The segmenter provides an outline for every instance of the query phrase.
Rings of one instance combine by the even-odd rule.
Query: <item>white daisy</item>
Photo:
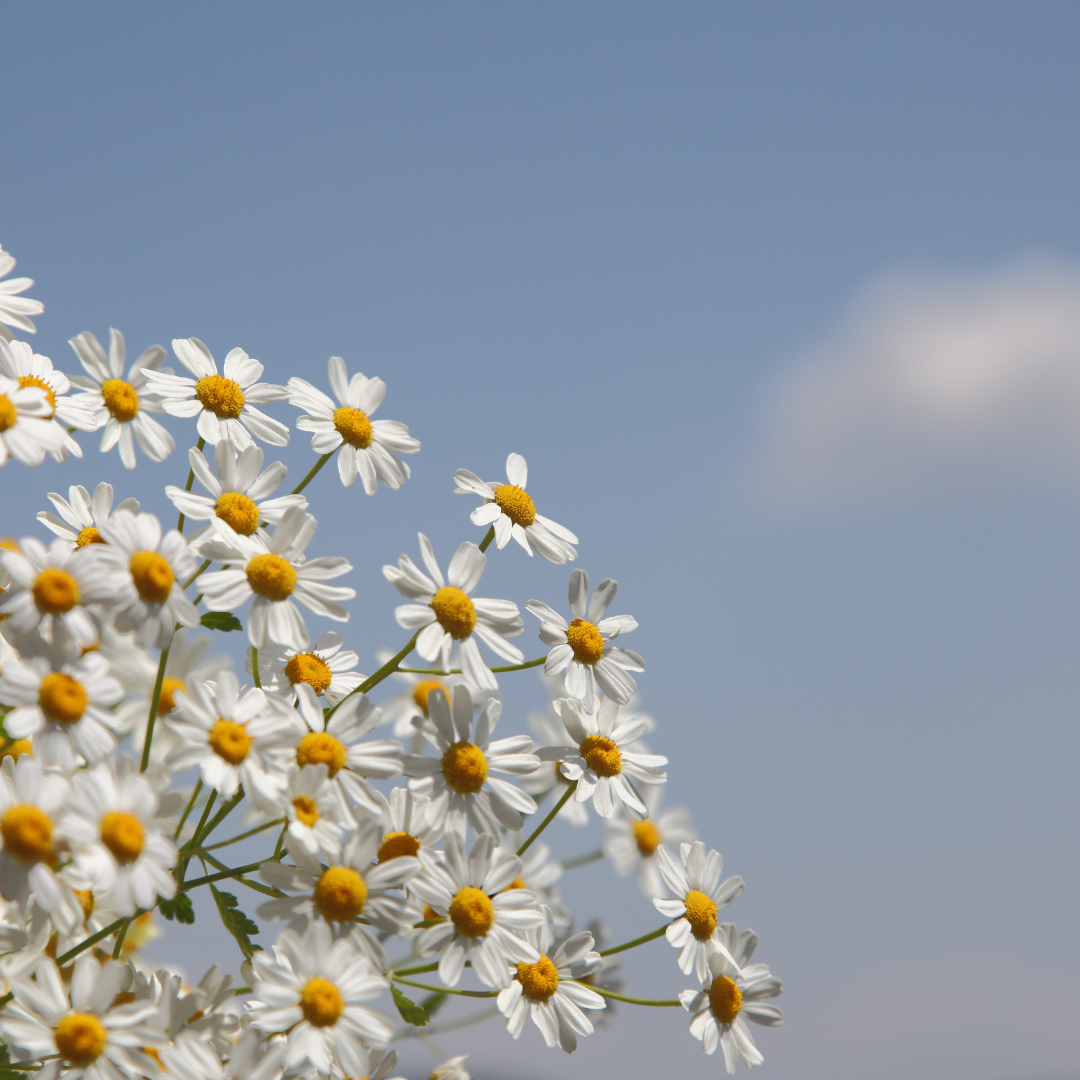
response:
[[[662,843],[672,846],[697,841],[697,836],[690,824],[691,814],[685,808],[677,807],[661,810],[665,786],[647,786],[640,793],[647,810],[647,817],[639,821],[627,815],[617,814],[607,821],[607,837],[603,846],[604,855],[611,859],[617,876],[624,877],[636,870],[638,883],[643,893],[650,898],[664,896],[666,891],[660,871],[657,851]]]
[[[425,736],[436,751],[437,757],[406,756],[405,771],[415,778],[408,784],[415,793],[432,797],[432,816],[443,823],[444,831],[465,838],[467,823],[477,834],[487,833],[497,838],[501,833],[500,826],[513,830],[521,829],[524,814],[534,813],[537,805],[532,798],[509,782],[490,775],[491,771],[518,776],[525,775],[535,770],[539,761],[532,752],[532,740],[527,736],[514,736],[493,742],[491,738],[501,713],[502,703],[496,698],[489,698],[478,717],[473,731],[473,702],[466,686],[454,688],[453,712],[443,690],[434,690],[427,700],[434,732]]]
[[[536,512],[532,497],[524,490],[527,485],[527,466],[525,458],[512,452],[506,462],[508,484],[486,483],[469,470],[459,470],[454,474],[455,493],[480,495],[486,502],[471,513],[470,520],[477,526],[493,526],[497,549],[503,550],[512,536],[531,557],[533,548],[549,562],[560,565],[577,558],[577,551],[572,545],[578,543],[578,538],[562,526]]]
[[[591,799],[598,814],[606,819],[612,817],[620,804],[636,817],[644,817],[647,810],[633,782],[655,785],[665,783],[667,778],[662,768],[669,760],[663,756],[637,752],[632,748],[649,727],[649,719],[641,714],[619,718],[620,705],[608,698],[602,699],[596,712],[586,711],[578,700],[563,698],[555,705],[574,746],[550,746],[539,749],[536,754],[543,760],[562,762],[561,771],[568,780],[578,782],[574,798],[583,803]]]
[[[278,803],[285,806],[287,821],[286,847],[294,857],[297,846],[310,856],[331,863],[340,857],[341,843],[349,818],[336,791],[329,780],[327,764],[321,762],[300,768],[294,763],[290,764]]]
[[[82,485],[72,485],[69,489],[69,498],[65,499],[57,493],[49,492],[47,496],[61,517],[42,510],[35,516],[52,532],[70,544],[72,550],[94,543],[103,543],[100,533],[100,525],[108,521],[113,509],[114,490],[111,485],[103,481],[97,485],[92,496]],[[115,509],[138,513],[140,506],[139,499],[129,498],[122,501]]]
[[[44,657],[31,657],[7,663],[0,674],[0,702],[14,707],[3,720],[7,733],[17,739],[32,739],[35,753],[45,765],[57,766],[67,773],[73,773],[84,761],[93,764],[105,758],[117,745],[118,718],[110,708],[123,698],[123,687],[109,673],[109,662],[98,653],[92,652],[57,670]]]
[[[533,843],[522,857],[522,870],[508,888],[526,888],[533,892],[540,903],[550,910],[556,927],[569,926],[571,917],[569,910],[561,902],[561,893],[555,884],[564,872],[562,863],[551,858],[551,847],[541,840]],[[495,855],[515,854],[526,837],[519,831],[505,833],[500,840]]]
[[[449,585],[443,578],[428,538],[420,532],[419,539],[422,558],[430,576],[421,572],[407,555],[400,555],[397,567],[384,565],[383,574],[401,594],[418,603],[403,604],[394,611],[399,625],[409,630],[420,630],[416,645],[417,653],[431,663],[438,661],[443,671],[449,671],[451,654],[455,641],[459,642],[460,664],[467,683],[477,689],[498,689],[497,680],[481,656],[476,637],[509,663],[521,663],[524,658],[520,650],[504,639],[523,633],[523,624],[516,604],[505,600],[473,598],[469,595],[478,584],[486,565],[486,556],[472,543],[461,543],[451,560],[448,572]]]
[[[279,1080],[282,1073],[286,1044],[284,1040],[266,1040],[260,1031],[250,1027],[241,1037],[225,1062],[220,1055],[207,1045],[197,1032],[182,1031],[175,1042],[160,1049],[159,1056],[165,1074],[177,1080]]]
[[[740,934],[732,923],[724,923],[719,930],[731,962],[723,952],[711,956],[701,991],[687,990],[680,993],[679,1000],[692,1017],[690,1025],[691,1035],[702,1042],[706,1053],[711,1055],[722,1046],[727,1074],[734,1074],[740,1061],[749,1068],[759,1065],[765,1061],[744,1021],[749,1020],[766,1027],[778,1026],[784,1021],[781,1010],[764,1002],[779,996],[782,991],[782,982],[771,974],[767,965],[749,963],[758,941],[756,933],[747,929]]]
[[[290,929],[284,930],[271,950],[257,952],[252,959],[253,990],[257,1000],[249,1005],[252,1022],[265,1032],[287,1031],[286,1068],[296,1070],[308,1062],[322,1074],[327,1074],[335,1061],[346,1076],[363,1077],[365,1046],[384,1048],[393,1036],[393,1026],[385,1016],[360,1004],[385,993],[388,985],[348,936],[334,940],[327,924],[314,920],[301,935]]]
[[[495,840],[489,835],[479,836],[467,858],[460,837],[447,834],[443,863],[429,866],[411,882],[411,891],[431,907],[443,922],[421,930],[416,946],[421,957],[441,952],[438,974],[447,987],[457,985],[468,959],[480,981],[491,987],[503,988],[510,982],[509,964],[538,962],[540,954],[520,933],[541,925],[544,919],[535,896],[527,889],[507,889],[521,872],[521,859],[508,855],[495,856]]]
[[[106,544],[89,546],[83,550],[87,568],[83,571],[87,597],[114,611],[114,625],[119,632],[134,632],[136,644],[144,647],[166,648],[172,637],[175,622],[190,628],[200,624],[198,613],[183,591],[182,584],[195,570],[195,558],[182,536],[174,529],[163,534],[160,522],[153,514],[117,510],[100,530]]]
[[[551,702],[546,713],[533,712],[528,716],[528,723],[533,732],[536,746],[569,745],[572,741],[553,702]],[[538,798],[554,790],[557,801],[570,781],[562,774],[559,761],[542,761],[537,770],[521,779],[521,786],[528,793]],[[584,827],[590,820],[588,807],[570,798],[560,809],[557,816],[575,827]]]
[[[232,1050],[231,1035],[237,1032],[240,1023],[236,1016],[218,1010],[217,1006],[234,997],[229,990],[232,976],[220,977],[220,967],[215,965],[206,974],[196,989],[185,988],[183,977],[163,968],[150,973],[134,971],[134,997],[136,1001],[151,1001],[157,1011],[143,1022],[157,1033],[160,1041],[172,1041],[182,1034],[197,1035],[221,1054]]]
[[[470,1075],[464,1068],[464,1063],[470,1055],[461,1055],[450,1058],[436,1067],[428,1080],[471,1080]]]
[[[365,1049],[366,1067],[361,1074],[366,1080],[386,1080],[397,1065],[398,1057],[397,1051],[384,1052],[380,1051],[371,1051]],[[404,1080],[403,1076],[389,1079],[392,1080]],[[338,1080],[336,1074],[333,1080]]]
[[[461,675],[430,675],[397,671],[391,677],[405,687],[382,705],[382,723],[390,726],[394,735],[399,738],[416,736],[418,731],[430,724],[428,703],[431,692],[439,688],[450,698],[454,686],[459,685],[464,681]],[[381,650],[376,655],[380,668],[394,656],[389,650]],[[415,749],[419,753],[419,743]]]
[[[444,836],[443,822],[428,798],[414,795],[408,788],[395,787],[387,800],[378,793],[383,806],[380,821],[382,838],[375,857],[381,863],[407,855],[418,857],[424,866],[442,857],[435,847]]]
[[[353,670],[360,660],[355,652],[343,649],[343,639],[337,633],[327,632],[318,638],[312,649],[303,651],[297,649],[268,646],[258,651],[259,674],[262,686],[269,692],[283,694],[299,683],[305,683],[329,704],[335,704],[350,694],[364,681],[365,676]],[[245,668],[251,671],[251,658],[249,654]]]
[[[735,963],[727,949],[726,940],[718,928],[717,912],[731,903],[741,895],[745,887],[743,879],[737,876],[721,881],[723,859],[719,852],[706,849],[705,842],[681,843],[678,861],[664,845],[657,849],[660,872],[674,899],[653,898],[653,904],[660,913],[673,920],[666,932],[667,941],[679,950],[679,967],[686,975],[695,970],[699,980],[705,980],[710,957],[719,952]]]
[[[123,915],[131,915],[138,907],[152,908],[158,896],[167,899],[174,897],[177,884],[171,872],[177,860],[177,849],[158,816],[159,798],[147,776],[138,773],[130,757],[104,762],[76,774],[71,795],[57,829],[60,836],[73,852],[74,867],[91,881],[93,890],[112,890],[114,907]]]
[[[71,377],[71,382],[86,391],[73,399],[86,405],[93,411],[97,428],[105,427],[98,448],[103,453],[118,445],[122,463],[128,469],[134,469],[136,464],[134,445],[135,440],[150,461],[161,462],[176,448],[173,436],[148,414],[164,412],[157,397],[146,390],[146,371],[158,371],[166,358],[166,350],[160,345],[149,346],[135,361],[124,379],[125,343],[122,332],[111,328],[108,356],[93,333],[85,332],[68,340],[88,375]],[[162,374],[172,375],[171,369],[162,369]]]
[[[409,436],[407,425],[394,421],[369,419],[381,403],[386,391],[386,384],[379,378],[369,379],[357,372],[350,381],[342,357],[331,357],[328,366],[329,381],[340,407],[305,380],[296,377],[290,378],[287,391],[290,404],[307,411],[297,422],[297,429],[313,432],[312,449],[318,454],[329,454],[342,447],[338,460],[339,475],[344,486],[351,487],[359,474],[368,495],[375,495],[378,481],[396,491],[410,475],[410,468],[395,455],[417,453],[421,447],[419,441]]]
[[[33,285],[33,279],[25,277],[16,277],[0,282],[0,338],[10,340],[12,336],[10,327],[30,333],[36,333],[35,325],[29,316],[39,314],[45,309],[42,302],[19,296]],[[0,278],[4,277],[16,266],[16,260],[12,255],[0,248]]]
[[[19,382],[0,373],[0,465],[4,465],[10,455],[24,465],[34,466],[41,463],[46,453],[56,455],[64,445],[64,434],[52,420],[53,409],[44,391],[33,385],[21,386]]]
[[[545,665],[545,674],[554,675],[564,670],[566,693],[584,701],[586,711],[593,712],[597,685],[606,696],[621,704],[627,704],[636,691],[636,683],[629,671],[644,671],[644,661],[639,655],[610,644],[619,634],[630,632],[638,626],[636,620],[629,616],[604,617],[619,585],[612,579],[603,580],[595,591],[586,611],[589,580],[585,570],[577,569],[570,574],[568,594],[573,620],[569,623],[548,605],[538,600],[529,600],[526,608],[541,620],[539,635],[544,644],[552,646]]]
[[[72,887],[72,892],[81,909],[78,923],[69,929],[59,931],[49,953],[61,956],[92,935],[116,922],[122,915],[112,907],[112,893],[100,892],[96,894],[93,890]],[[140,920],[136,920],[129,925],[122,948],[123,955],[128,956],[137,948],[140,937],[138,924]],[[59,873],[65,884],[89,884],[79,879],[80,875],[69,866]],[[106,953],[111,953],[116,935],[112,934],[100,940],[97,947]],[[151,917],[151,913],[147,913],[143,918]]]
[[[316,519],[297,506],[286,511],[267,542],[257,535],[241,536],[215,522],[195,547],[203,558],[230,564],[230,568],[205,574],[200,581],[208,606],[217,611],[232,611],[254,596],[248,618],[248,640],[261,650],[270,642],[300,651],[310,648],[310,637],[296,600],[316,614],[344,623],[350,615],[341,601],[355,598],[355,589],[324,584],[352,570],[352,565],[342,557],[305,558],[303,552],[316,533]]]

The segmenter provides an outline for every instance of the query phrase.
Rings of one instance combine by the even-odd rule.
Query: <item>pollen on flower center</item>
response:
[[[55,412],[56,398],[55,393],[51,387],[43,380],[33,375],[25,375],[18,378],[20,388],[31,387],[36,387],[43,390],[49,404]],[[49,413],[50,417],[55,413]]]
[[[482,750],[473,743],[463,741],[452,744],[444,754],[441,761],[444,778],[453,790],[459,794],[475,794],[479,792],[487,778],[488,766],[486,758]]]
[[[475,607],[472,601],[462,590],[448,586],[439,589],[434,595],[430,603],[438,621],[445,631],[456,640],[467,638],[475,627],[477,617]]]
[[[96,1017],[87,1013],[74,1012],[65,1016],[59,1021],[54,1030],[54,1039],[57,1050],[64,1060],[77,1067],[84,1067],[95,1061],[104,1051],[107,1040],[106,1029]]]
[[[541,955],[540,960],[535,963],[520,962],[517,966],[516,978],[521,984],[524,995],[534,1001],[543,1002],[548,1000],[557,990],[559,983],[559,975],[553,962],[545,955]]]
[[[359,449],[364,449],[370,446],[373,440],[373,430],[371,422],[363,411],[348,407],[343,407],[336,410],[333,417],[335,428],[341,435],[344,441]]]
[[[658,829],[650,818],[639,822],[632,822],[634,838],[639,852],[643,858],[652,856],[661,843],[661,837]]]
[[[333,736],[325,732],[311,732],[303,737],[297,746],[296,753],[297,764],[302,768],[306,765],[324,763],[328,768],[328,775],[331,779],[345,766],[347,759],[347,752],[343,744]]]
[[[497,486],[494,490],[494,501],[514,524],[527,528],[534,523],[536,516],[533,500],[522,488],[508,484]]]
[[[175,709],[175,694],[179,691],[187,692],[184,682],[178,678],[166,676],[163,680],[158,706],[158,715],[163,716]]]
[[[333,866],[322,873],[315,887],[313,898],[316,907],[325,920],[335,922],[343,922],[353,919],[362,913],[368,894],[367,886],[360,874],[346,866]]]
[[[281,556],[270,553],[254,556],[248,563],[246,569],[247,580],[254,593],[273,601],[282,601],[292,594],[295,588],[297,577],[295,569]]]
[[[601,777],[610,777],[618,775],[621,771],[621,755],[617,746],[611,739],[597,735],[588,735],[580,746],[579,752],[589,767]]]
[[[741,1010],[742,1002],[742,992],[732,979],[726,976],[720,976],[714,979],[708,992],[709,1001],[713,1012],[717,1020],[722,1024],[732,1024]]]
[[[485,935],[494,924],[494,910],[490,898],[477,887],[465,887],[454,896],[449,909],[450,918],[458,932],[464,937],[475,938]]]
[[[88,704],[88,696],[83,685],[67,674],[54,672],[43,678],[39,687],[38,704],[45,716],[55,723],[70,724],[79,720],[83,715]]]
[[[138,818],[131,814],[119,811],[113,811],[105,814],[101,820],[100,833],[102,842],[119,863],[129,863],[137,859],[142,852],[144,844],[144,828]]]
[[[167,560],[155,551],[140,551],[133,554],[129,561],[129,567],[135,587],[141,599],[149,603],[163,604],[168,598],[175,580],[173,572]]]
[[[298,795],[291,800],[298,820],[306,826],[311,827],[319,820],[320,815],[315,801],[308,796]]]
[[[15,408],[8,397],[4,394],[0,394],[0,433],[7,431],[15,425],[17,421],[17,413]]]
[[[321,696],[329,686],[332,680],[332,673],[326,661],[314,653],[299,653],[289,658],[285,665],[284,671],[291,684],[304,683],[312,687],[316,694]]]
[[[67,613],[77,604],[80,597],[80,591],[77,583],[71,574],[61,569],[49,567],[37,575],[31,590],[37,607],[45,613],[53,616]]]
[[[336,986],[328,980],[316,977],[308,981],[301,991],[300,1004],[304,1019],[314,1027],[322,1028],[334,1025],[344,1011],[344,999]]]
[[[416,856],[421,846],[417,838],[406,832],[391,832],[386,835],[377,852],[377,862],[381,863],[405,856]]]
[[[138,413],[140,406],[138,394],[130,384],[120,379],[108,379],[101,384],[100,389],[106,408],[113,417],[119,421],[124,422],[132,420]]]
[[[718,922],[716,905],[710,897],[700,891],[693,889],[686,894],[684,901],[686,908],[686,918],[690,924],[693,935],[699,940],[708,940],[716,929]]]
[[[432,691],[440,688],[446,693],[447,686],[437,679],[426,679],[416,683],[413,689],[413,699],[416,705],[423,713],[426,718],[429,714],[428,707],[428,699]]]
[[[216,516],[225,522],[238,534],[248,536],[255,532],[259,523],[259,512],[256,503],[247,495],[237,492],[225,492],[216,499],[214,508]]]
[[[576,660],[587,665],[594,665],[602,658],[604,649],[604,640],[599,630],[594,624],[580,618],[575,618],[568,627],[566,631],[567,642],[571,647]]]
[[[26,804],[18,804],[9,808],[0,819],[0,836],[3,840],[5,850],[23,862],[30,864],[51,860],[53,852],[52,843],[52,821],[39,807]]]
[[[205,410],[210,411],[220,418],[235,419],[239,417],[245,404],[245,396],[240,386],[234,381],[215,374],[199,379],[195,387],[194,396],[202,405]]]
[[[75,540],[76,548],[81,548],[93,544],[107,544],[96,527],[92,526],[87,526],[78,533]]]
[[[231,765],[238,766],[245,760],[249,753],[253,741],[243,725],[220,718],[211,729],[208,742],[216,754]]]

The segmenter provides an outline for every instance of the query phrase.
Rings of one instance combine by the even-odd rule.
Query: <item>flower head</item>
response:
[[[343,649],[343,638],[334,632],[327,632],[320,636],[309,650],[270,645],[258,651],[260,682],[270,692],[281,694],[292,691],[296,685],[302,683],[311,687],[315,694],[329,704],[335,704],[354,691],[365,677],[354,669],[360,660],[355,652]],[[246,667],[250,670],[251,661],[249,656]]]
[[[49,492],[47,496],[59,514],[59,517],[47,511],[40,511],[36,516],[47,528],[69,544],[72,550],[96,543],[104,543],[100,530],[101,526],[109,520],[113,509],[113,486],[103,481],[96,486],[92,496],[82,485],[72,485],[69,489],[69,498],[65,499],[57,493]],[[137,499],[129,498],[122,501],[115,509],[138,513],[141,505]]]
[[[30,333],[36,333],[36,327],[29,316],[41,313],[44,309],[42,302],[19,296],[33,285],[33,279],[25,277],[15,277],[0,282],[0,337],[7,341],[11,339],[10,327]],[[0,278],[4,277],[16,266],[16,259],[9,253],[0,249]]]
[[[662,843],[674,847],[683,843],[692,843],[698,839],[690,824],[690,812],[681,806],[661,810],[665,786],[645,786],[639,793],[647,808],[647,816],[640,821],[627,814],[617,814],[607,821],[608,834],[603,848],[605,856],[611,859],[616,874],[623,877],[636,870],[638,883],[643,893],[650,898],[663,896],[666,890],[660,870],[658,852]]]
[[[24,465],[39,465],[47,452],[52,456],[59,453],[64,445],[64,433],[52,420],[53,410],[45,391],[35,385],[20,385],[19,381],[0,374],[0,465],[4,465],[10,455]]]

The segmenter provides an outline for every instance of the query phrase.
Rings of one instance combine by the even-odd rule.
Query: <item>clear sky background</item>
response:
[[[280,383],[297,373],[322,384],[330,354],[390,384],[381,415],[405,421],[424,445],[403,493],[343,491],[329,468],[308,491],[321,527],[312,552],[349,555],[358,596],[346,635],[370,672],[374,650],[403,640],[380,569],[427,531],[443,560],[462,539],[481,539],[450,479],[459,466],[496,478],[509,451],[524,453],[541,510],[579,533],[582,567],[621,582],[616,607],[637,616],[643,704],[660,722],[652,744],[671,758],[669,800],[688,804],[702,835],[749,884],[730,915],[761,933],[760,957],[785,979],[785,1027],[759,1034],[768,1076],[783,1080],[1070,1078],[1080,1075],[1077,897],[1077,498],[1080,492],[1079,8],[1070,3],[623,4],[5,5],[0,94],[5,119],[0,238],[45,304],[34,348],[75,371],[67,337],[121,327],[132,357],[148,344],[199,335],[219,358],[240,344]],[[625,1008],[571,1059],[545,1049],[531,1026],[516,1048],[496,1023],[439,1039],[483,1077],[718,1076],[723,1067],[688,1036],[685,1013]],[[82,463],[1,472],[2,533],[26,534],[47,491],[106,478],[172,519],[160,488],[184,479],[184,428],[180,453],[129,476],[87,436]],[[659,924],[649,903],[596,864],[564,888],[582,920],[602,914],[620,941]],[[562,603],[567,572],[511,549],[491,559],[481,594]],[[689,985],[659,942],[626,962],[631,993],[666,997]],[[153,947],[196,970],[228,948],[207,914],[186,937]],[[505,731],[519,730],[544,691],[529,673],[506,685]],[[283,456],[297,478],[315,460],[301,432]],[[552,832],[565,855],[593,848],[601,833]],[[426,1077],[432,1055],[413,1044],[406,1071]],[[541,653],[527,614],[526,655]]]

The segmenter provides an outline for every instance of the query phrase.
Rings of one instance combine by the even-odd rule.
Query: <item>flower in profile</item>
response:
[[[145,371],[158,371],[168,355],[162,346],[154,345],[144,350],[124,376],[126,348],[123,333],[111,327],[108,355],[93,334],[87,331],[69,340],[87,375],[71,377],[71,382],[86,391],[73,399],[87,405],[93,411],[97,428],[104,428],[98,449],[104,453],[118,445],[121,460],[126,469],[135,469],[135,441],[150,460],[161,462],[176,448],[173,436],[148,414],[164,412],[155,394],[147,392]],[[171,369],[163,369],[164,374],[171,375]]]
[[[379,378],[369,379],[359,372],[349,379],[342,357],[331,357],[328,364],[329,381],[339,405],[305,380],[295,377],[290,378],[287,390],[289,403],[307,411],[297,422],[297,429],[313,432],[312,449],[318,454],[329,454],[341,447],[338,462],[339,476],[344,486],[351,487],[359,474],[367,495],[375,495],[378,482],[396,491],[410,475],[410,468],[396,455],[417,453],[421,447],[419,441],[409,436],[408,427],[400,422],[370,419],[381,403],[386,391],[386,384]]]
[[[0,339],[11,340],[11,327],[29,333],[36,333],[36,326],[28,316],[39,314],[45,309],[42,302],[19,296],[33,285],[33,279],[26,277],[15,277],[0,282]],[[9,253],[0,248],[0,278],[4,277],[16,266],[16,259]]]
[[[778,1026],[784,1021],[781,1009],[763,1003],[779,996],[783,985],[764,964],[749,964],[758,942],[757,934],[750,930],[739,933],[733,924],[725,923],[718,929],[726,949],[711,956],[701,990],[686,990],[679,994],[679,1001],[691,1015],[690,1031],[692,1036],[702,1042],[706,1053],[712,1055],[719,1045],[723,1050],[726,1072],[733,1076],[740,1061],[749,1068],[759,1065],[765,1061],[744,1021],[749,1020],[766,1027]]]
[[[644,660],[637,654],[610,644],[618,635],[632,631],[639,624],[630,616],[604,616],[617,591],[618,583],[612,579],[604,579],[597,588],[587,606],[589,582],[587,572],[576,568],[570,575],[568,594],[573,620],[568,623],[559,613],[541,601],[531,599],[525,607],[541,621],[539,637],[550,648],[544,674],[551,676],[566,670],[565,687],[568,694],[583,701],[586,711],[593,712],[597,687],[608,697],[620,704],[628,704],[636,690],[636,683],[629,671],[644,671]]]
[[[319,637],[312,648],[307,650],[269,646],[258,651],[260,682],[267,691],[278,694],[290,693],[297,684],[304,683],[329,704],[335,704],[354,691],[364,681],[364,675],[353,670],[360,660],[355,652],[343,649],[343,638],[334,632],[327,632]],[[251,670],[251,660],[249,656],[246,665]]]
[[[226,1060],[206,1043],[199,1032],[190,1030],[182,1031],[171,1045],[165,1045],[159,1051],[159,1057],[166,1075],[177,1080],[278,1080],[282,1073],[286,1043],[282,1040],[267,1041],[258,1029],[249,1028],[240,1038]]]
[[[285,785],[278,801],[285,806],[287,820],[286,847],[295,858],[295,850],[298,845],[304,852],[329,864],[340,858],[341,841],[350,818],[328,777],[328,766],[321,762],[300,767],[291,762],[285,777]]]
[[[471,1080],[470,1075],[463,1066],[469,1055],[460,1055],[448,1059],[435,1068],[429,1080]]]
[[[94,543],[105,543],[100,533],[100,526],[108,521],[113,510],[114,491],[112,485],[103,481],[96,486],[92,496],[82,485],[72,485],[69,489],[69,498],[65,499],[57,493],[49,492],[47,496],[60,516],[44,511],[38,512],[37,517],[48,529],[68,543],[73,550]],[[138,513],[141,504],[134,497],[122,501],[115,509]]]
[[[242,451],[252,444],[252,436],[275,446],[288,445],[289,428],[259,411],[254,405],[286,399],[284,386],[259,382],[264,372],[264,366],[239,347],[229,351],[224,363],[224,374],[219,374],[216,362],[203,342],[196,338],[173,339],[172,346],[179,361],[194,375],[193,379],[149,369],[144,371],[150,391],[160,398],[164,411],[178,417],[199,417],[197,431],[207,444],[216,446],[223,438]]]
[[[469,470],[459,470],[454,474],[455,493],[479,495],[486,501],[470,514],[470,521],[479,526],[493,526],[496,546],[501,551],[513,537],[531,557],[534,548],[547,561],[560,565],[577,558],[577,551],[572,545],[578,543],[577,537],[564,527],[537,513],[532,498],[525,490],[527,483],[527,466],[525,458],[512,452],[506,462],[508,484],[486,483]]]
[[[19,381],[0,374],[0,465],[5,464],[9,456],[23,464],[33,466],[41,463],[46,453],[54,456],[64,445],[63,433],[51,420],[53,410],[44,391],[33,385],[22,386]]]
[[[382,839],[376,853],[376,860],[381,863],[408,855],[417,857],[425,866],[433,860],[438,861],[442,853],[435,850],[435,846],[444,836],[444,823],[433,810],[432,801],[426,797],[414,795],[408,788],[395,787],[384,801],[380,822]]]
[[[666,891],[660,869],[657,851],[663,843],[673,847],[685,843],[693,843],[698,838],[690,824],[691,818],[690,812],[681,806],[661,810],[665,786],[646,786],[640,793],[647,808],[647,816],[639,821],[626,814],[618,814],[607,821],[607,838],[603,846],[604,855],[611,859],[617,876],[624,877],[636,870],[638,883],[643,893],[650,898],[664,896]]]
[[[437,689],[441,689],[449,699],[452,695],[453,687],[465,681],[460,674],[440,675],[420,674],[397,671],[391,677],[402,687],[400,691],[382,704],[382,722],[391,728],[394,735],[399,738],[413,736],[419,739],[419,732],[425,728],[430,728],[429,707],[430,694]],[[393,654],[388,650],[379,650],[376,655],[380,667],[389,661]],[[419,740],[414,745],[414,749],[419,749]]]

